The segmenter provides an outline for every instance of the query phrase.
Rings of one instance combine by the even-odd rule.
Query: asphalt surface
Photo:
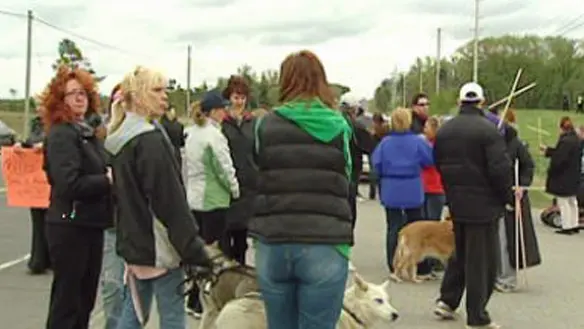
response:
[[[507,294],[496,293],[491,300],[489,308],[494,319],[505,328],[522,329],[571,329],[584,328],[584,319],[579,312],[584,305],[584,262],[581,252],[584,248],[584,233],[577,236],[559,236],[536,220],[536,225],[543,257],[543,265],[528,271],[528,290]],[[28,254],[30,238],[30,223],[28,210],[6,208],[3,192],[0,196],[0,314],[1,328],[22,329],[38,329],[44,327],[51,279],[50,274],[39,276],[26,275],[26,261],[7,267],[2,265]],[[357,229],[357,242],[354,251],[353,261],[360,273],[369,281],[382,282],[387,276],[385,261],[385,220],[383,211],[376,201],[364,201],[359,204],[359,217]],[[417,285],[405,283],[391,285],[392,304],[400,311],[400,319],[393,324],[382,325],[375,328],[431,329],[441,328],[445,329],[464,328],[464,307],[460,311],[462,318],[455,322],[438,322],[432,315],[433,302],[437,295],[439,282],[428,282]],[[98,304],[95,311],[92,328],[103,328],[103,318]],[[154,307],[153,314],[148,329],[158,328],[158,318]],[[197,323],[190,318],[188,328],[197,328]]]

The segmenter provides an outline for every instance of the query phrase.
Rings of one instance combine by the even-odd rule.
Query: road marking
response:
[[[13,260],[0,264],[0,271],[2,271],[19,264],[26,261],[30,258],[30,254],[27,254],[17,259]]]

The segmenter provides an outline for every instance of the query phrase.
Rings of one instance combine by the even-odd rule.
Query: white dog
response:
[[[337,329],[360,329],[371,328],[379,322],[384,322],[389,323],[397,320],[398,316],[398,311],[394,308],[390,302],[388,291],[389,283],[388,281],[380,285],[370,283],[361,278],[357,273],[353,273],[353,283],[345,292],[343,309],[337,325]],[[245,295],[241,298],[235,299],[225,305],[215,322],[216,328],[225,329],[267,329],[264,303],[259,293],[252,292]]]

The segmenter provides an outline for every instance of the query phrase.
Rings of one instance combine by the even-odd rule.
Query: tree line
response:
[[[584,41],[557,36],[543,36],[527,35],[523,36],[505,35],[506,36],[483,38],[479,43],[479,68],[478,77],[489,101],[495,101],[506,96],[518,68],[523,68],[522,85],[537,81],[537,87],[514,100],[513,106],[519,108],[549,109],[560,108],[563,97],[567,96],[573,102],[577,96],[584,93]],[[432,99],[433,109],[436,113],[447,113],[456,102],[458,87],[472,79],[473,55],[473,44],[470,42],[461,46],[450,56],[440,60],[439,84],[440,92],[436,91],[437,60],[431,57],[416,58],[415,62],[406,72],[394,72],[391,77],[383,80],[376,89],[371,103],[377,111],[388,112],[399,105],[408,105],[408,101],[416,92],[423,91],[429,93]],[[251,66],[244,64],[233,73],[244,76],[249,82],[251,88],[250,107],[254,108],[261,107],[270,108],[278,104],[278,84],[279,76],[277,70],[254,71]],[[89,59],[71,39],[64,39],[58,44],[57,58],[52,66],[54,70],[59,65],[81,66],[91,71],[100,82],[107,77],[97,75],[92,67]],[[168,87],[170,101],[180,115],[184,115],[187,108],[187,89],[175,79],[170,79]],[[225,88],[228,77],[220,77],[214,83],[204,82],[188,91],[191,101],[199,99],[203,93],[213,88]],[[4,102],[3,110],[17,111],[23,108],[23,100],[14,100]],[[341,83],[332,83],[331,86],[339,96],[351,90]],[[15,94],[15,90],[11,90],[10,94]]]
[[[484,87],[487,100],[493,102],[507,96],[518,68],[524,68],[520,87],[536,81],[537,87],[515,99],[513,106],[518,108],[549,109],[561,108],[563,96],[567,96],[573,104],[578,95],[584,95],[584,41],[557,36],[545,36],[527,35],[523,36],[505,35],[505,36],[485,38],[479,41],[478,72],[478,82]],[[379,111],[389,111],[399,105],[407,105],[410,98],[419,91],[427,92],[432,97],[433,111],[447,113],[456,102],[458,88],[464,83],[472,80],[473,64],[473,46],[472,41],[457,49],[451,57],[440,59],[440,70],[438,76],[440,90],[436,91],[437,60],[431,57],[417,58],[414,64],[405,72],[396,72],[389,78],[382,81],[375,91],[374,104]]]

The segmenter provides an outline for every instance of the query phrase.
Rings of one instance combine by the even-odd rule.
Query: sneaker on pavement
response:
[[[499,325],[493,322],[491,322],[491,323],[487,325],[477,326],[467,326],[467,329],[499,329],[503,328]]]
[[[497,283],[496,283],[494,288],[495,288],[496,291],[503,293],[510,293],[515,291],[516,289],[515,287],[507,284]]]
[[[434,314],[440,318],[442,320],[454,320],[456,315],[454,310],[449,306],[445,303],[441,301],[438,301],[434,310]]]

